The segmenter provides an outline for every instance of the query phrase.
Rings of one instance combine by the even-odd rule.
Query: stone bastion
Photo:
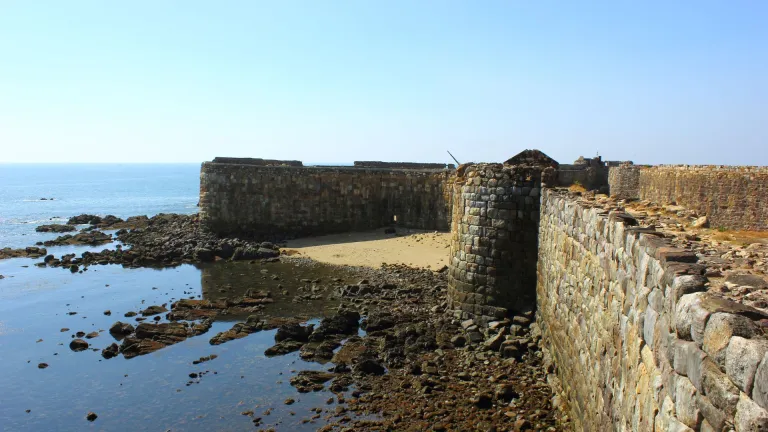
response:
[[[748,247],[738,247],[715,239],[725,229],[768,230],[768,167],[644,166],[594,161],[566,166],[562,175],[559,164],[539,151],[527,150],[503,163],[459,165],[373,162],[367,161],[344,167],[307,167],[298,161],[222,158],[201,165],[200,214],[202,223],[221,234],[302,236],[397,226],[451,232],[448,304],[461,318],[472,318],[480,324],[536,315],[531,329],[539,339],[549,367],[548,383],[556,394],[555,404],[569,414],[577,430],[656,431],[767,431],[768,423],[768,243],[754,242]],[[610,192],[610,196],[571,192],[563,187],[572,182]]]

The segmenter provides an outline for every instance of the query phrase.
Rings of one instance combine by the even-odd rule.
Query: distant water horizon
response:
[[[199,181],[200,163],[175,164],[85,163],[62,164],[0,163],[0,247],[25,247],[43,239],[43,235],[35,232],[35,227],[44,223],[65,223],[69,217],[85,213],[103,216],[109,214],[123,218],[138,215],[152,216],[159,213],[174,213],[189,214],[196,213],[199,196]]]
[[[65,223],[69,217],[85,213],[103,216],[110,214],[122,218],[139,215],[152,216],[161,213],[192,214],[198,212],[200,163],[22,163],[0,162],[0,248],[33,246],[35,242],[50,239],[50,234],[35,233],[35,227],[41,224]],[[323,165],[352,166],[352,162],[304,162],[305,166]]]

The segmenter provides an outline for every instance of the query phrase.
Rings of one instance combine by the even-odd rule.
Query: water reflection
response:
[[[274,344],[274,331],[264,331],[214,347],[208,342],[212,336],[231,327],[233,322],[215,322],[208,333],[188,339],[150,354],[127,360],[120,356],[105,361],[96,351],[73,352],[67,347],[74,333],[105,330],[116,320],[136,323],[123,314],[189,297],[215,299],[242,295],[249,289],[270,290],[276,301],[265,309],[263,313],[317,317],[335,307],[334,300],[320,299],[293,303],[295,296],[311,293],[313,283],[301,281],[321,279],[319,285],[344,283],[332,279],[348,277],[335,268],[323,266],[306,267],[283,263],[258,264],[240,263],[219,263],[199,268],[189,265],[168,269],[125,269],[117,265],[91,266],[87,272],[75,274],[59,269],[33,267],[34,260],[15,259],[0,262],[0,273],[9,276],[0,281],[0,364],[4,367],[0,379],[0,415],[3,430],[26,431],[53,430],[63,431],[100,430],[253,430],[252,417],[240,413],[250,411],[264,420],[260,427],[274,427],[278,430],[297,431],[317,430],[321,423],[302,424],[301,420],[312,416],[311,408],[320,407],[332,411],[336,407],[325,403],[332,394],[327,391],[299,395],[288,383],[294,371],[329,367],[302,361],[297,353],[271,358],[264,357],[264,350]],[[92,348],[102,349],[116,340],[105,331],[89,341]],[[193,366],[192,361],[213,354],[219,357],[208,362]],[[93,424],[84,419],[89,410],[100,416]],[[289,396],[297,400],[290,407],[282,402]],[[188,374],[206,372],[201,378],[191,380]],[[37,369],[42,361],[50,365],[45,369]]]
[[[232,300],[246,296],[249,290],[269,292],[275,302],[266,306],[264,311],[271,316],[286,317],[295,316],[318,317],[324,316],[336,309],[339,300],[334,294],[338,287],[352,278],[349,273],[340,268],[316,263],[299,265],[295,263],[278,262],[268,263],[222,262],[208,264],[201,266],[201,276],[202,298],[211,301]],[[236,316],[220,316],[217,321],[238,321],[244,317]]]

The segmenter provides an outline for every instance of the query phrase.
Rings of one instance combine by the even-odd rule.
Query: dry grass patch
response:
[[[768,243],[768,231],[749,231],[727,230],[718,230],[713,232],[712,239],[719,241],[725,241],[741,245],[747,245],[755,243]]]

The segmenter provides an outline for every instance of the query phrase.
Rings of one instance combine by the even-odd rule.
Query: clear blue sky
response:
[[[458,1],[442,0],[366,1],[84,1],[0,0],[0,162],[198,162],[218,156],[244,156],[326,162],[369,160],[449,161],[446,149],[464,161],[501,161],[525,148],[538,148],[563,163],[599,152],[604,158],[649,163],[711,163],[768,165],[768,1]]]

